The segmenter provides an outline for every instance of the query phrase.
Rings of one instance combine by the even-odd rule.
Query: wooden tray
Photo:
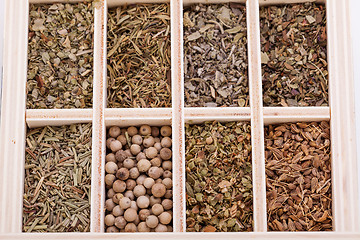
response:
[[[353,73],[348,0],[335,0],[319,1],[327,5],[327,18],[330,107],[263,107],[261,71],[259,19],[259,5],[307,2],[306,0],[237,0],[246,4],[247,14],[250,107],[238,108],[184,108],[183,53],[183,6],[194,3],[217,3],[230,2],[223,0],[170,0],[171,14],[172,108],[132,109],[114,109],[106,108],[106,34],[107,8],[128,3],[150,3],[167,2],[163,0],[99,0],[100,6],[95,9],[93,109],[83,109],[26,110],[26,97],[25,90],[27,75],[28,14],[29,3],[76,2],[77,0],[5,0],[5,29],[4,74],[0,138],[0,239],[156,239],[181,239],[185,238],[214,239],[222,238],[231,239],[245,238],[264,239],[298,239],[302,238],[315,239],[360,239],[360,232],[356,150],[355,145],[355,121],[353,95]],[[184,126],[185,122],[200,123],[208,120],[229,121],[251,120],[254,202],[254,232],[246,233],[186,233],[185,196],[185,151]],[[113,125],[127,126],[147,123],[151,125],[171,124],[173,129],[173,190],[174,196],[173,221],[174,233],[122,233],[112,234],[104,233],[104,174],[106,127]],[[264,144],[263,126],[272,123],[319,120],[331,120],[332,160],[332,177],[334,232],[267,232]],[[22,209],[24,181],[25,137],[26,125],[31,128],[48,125],[61,125],[82,122],[93,122],[91,208],[91,233],[22,233]]]

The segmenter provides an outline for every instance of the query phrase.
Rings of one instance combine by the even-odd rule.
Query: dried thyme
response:
[[[228,4],[215,4],[207,5],[197,4],[185,9],[184,16],[184,54],[185,102],[185,106],[190,107],[218,107],[222,106],[237,107],[242,107],[249,106],[249,93],[247,71],[248,66],[247,59],[247,38],[246,15],[245,5],[236,3]]]
[[[109,10],[108,15],[108,28],[107,39],[108,43],[107,52],[108,63],[107,67],[108,73],[108,107],[115,108],[130,108],[167,107],[171,107],[171,98],[170,45],[170,9],[169,4],[145,4],[139,5],[123,6]]]
[[[30,11],[28,49],[27,101],[26,105],[28,109],[61,108],[92,108],[93,66],[93,41],[94,21],[92,3],[80,3],[75,4],[30,5]]]
[[[320,122],[272,125],[265,127],[265,147],[267,186],[267,197],[268,229],[271,231],[332,231],[332,201],[331,178],[330,129],[329,122],[324,121]]]
[[[223,124],[216,122],[206,122],[201,125],[186,125],[186,217],[187,231],[192,232],[223,232],[252,231],[253,227],[253,208],[251,150],[251,128],[249,123],[243,122],[231,122]]]
[[[325,5],[310,3],[290,5],[263,7],[260,10],[261,48],[261,54],[263,85],[264,106],[282,106],[286,107],[303,106],[328,106],[328,86],[327,53],[326,16]]]
[[[25,171],[25,184],[23,202],[23,232],[88,232],[90,229],[90,200],[91,168],[91,141],[92,129],[91,124],[78,124],[69,126],[55,127],[48,126],[43,128],[29,129],[26,138]]]

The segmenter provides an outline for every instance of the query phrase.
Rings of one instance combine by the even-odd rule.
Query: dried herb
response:
[[[186,204],[187,208],[186,213],[186,217],[187,231],[194,232],[212,232],[219,231],[223,232],[252,231],[253,227],[253,208],[251,150],[251,128],[249,123],[245,122],[229,122],[223,124],[216,122],[206,122],[201,125],[186,125]]]
[[[123,6],[109,10],[108,17],[108,30],[107,37],[108,45],[107,52],[108,63],[107,67],[108,73],[108,107],[117,108],[123,108],[140,107],[144,108],[151,107],[171,107],[171,97],[170,46],[170,11],[169,4],[145,4],[141,5]]]
[[[92,89],[93,81],[93,38],[94,24],[93,9],[91,3],[80,3],[78,4],[30,5],[29,35],[28,46],[27,107],[28,109],[61,108],[91,108],[93,91]]]
[[[324,121],[320,122],[272,125],[265,127],[265,144],[266,150],[265,155],[266,159],[267,195],[268,229],[272,231],[332,231],[332,201],[331,178],[330,129],[329,122]]]
[[[190,107],[215,107],[219,106],[242,107],[249,106],[249,93],[247,71],[247,41],[246,12],[245,5],[234,3],[228,4],[204,5],[200,4],[194,5],[184,10],[184,52],[185,58],[184,62],[185,94],[185,106]]]
[[[92,129],[91,124],[76,124],[76,125],[53,127],[48,126],[43,128],[29,129],[26,138],[25,173],[25,185],[23,201],[23,231],[28,232],[88,232],[90,225],[90,198],[91,176],[91,141]]]
[[[326,15],[325,5],[310,3],[291,5],[263,7],[260,10],[261,48],[261,54],[263,85],[264,105],[267,106],[328,106],[328,86],[327,53]]]

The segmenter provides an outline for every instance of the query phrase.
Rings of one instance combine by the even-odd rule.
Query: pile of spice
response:
[[[164,126],[160,128],[143,125],[139,127],[120,128],[116,126],[109,128],[108,134],[108,138],[106,143],[108,151],[105,168],[106,174],[105,179],[107,198],[105,203],[106,213],[105,220],[106,232],[172,232],[172,208],[173,204],[172,199],[172,140],[171,138],[172,130],[170,126]]]
[[[88,232],[90,227],[90,197],[91,175],[91,148],[92,124],[78,124],[69,126],[53,127],[48,126],[43,128],[29,129],[26,136],[25,175],[25,182],[23,202],[23,232]]]
[[[63,108],[92,108],[93,82],[93,37],[94,25],[93,8],[91,3],[79,3],[75,4],[30,5],[29,35],[28,44],[28,63],[27,86],[27,101],[26,105],[28,109]]]
[[[225,232],[252,231],[253,227],[253,205],[252,182],[251,149],[251,128],[249,123],[245,122],[229,122],[224,124],[216,122],[206,122],[200,125],[186,125],[186,225],[187,232]]]
[[[171,88],[170,55],[171,51],[170,40],[170,9],[169,4],[144,4],[142,5],[132,5],[109,9],[108,16],[107,49],[108,95],[108,107],[115,108],[130,108],[167,107],[171,107]]]
[[[222,106],[235,107],[242,107],[249,106],[249,100],[247,50],[247,41],[246,12],[245,5],[237,3],[231,3],[229,4],[213,4],[209,5],[197,4],[185,9],[184,16],[184,56],[185,102],[185,106],[190,107],[218,107]]]
[[[326,16],[325,5],[310,3],[299,4],[280,6],[261,7],[260,12],[261,46],[261,55],[263,84],[264,106],[281,106],[285,107],[304,106],[328,106],[328,86],[327,53]]]
[[[272,125],[265,127],[265,146],[266,150],[265,154],[266,160],[268,229],[272,231],[332,231],[332,194],[331,185],[330,132],[329,122],[324,121],[320,122]]]

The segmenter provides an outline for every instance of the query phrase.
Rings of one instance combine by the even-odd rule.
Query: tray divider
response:
[[[354,103],[353,80],[353,67],[351,61],[351,42],[349,8],[349,1],[345,1],[327,0],[327,21],[329,86],[329,100],[331,111],[331,125],[332,179],[334,231],[339,232],[350,232],[359,231],[359,191],[357,177],[356,144],[356,138],[354,129],[355,123]]]
[[[6,1],[5,6],[4,43],[4,53],[3,57],[4,61],[2,93],[2,105],[0,134],[1,138],[0,145],[0,224],[0,233],[21,233],[22,229],[22,212],[24,181],[25,137],[26,127],[25,123],[26,93],[27,65],[28,17],[28,12],[29,6],[26,0],[20,1]]]
[[[172,82],[171,86],[172,98],[172,138],[173,142],[172,146],[173,156],[173,204],[173,228],[174,232],[186,232],[186,205],[185,198],[186,194],[185,185],[185,148],[184,115],[184,85],[183,76],[184,72],[183,65],[183,0],[171,0],[170,3],[171,27],[171,76]]]
[[[104,204],[105,200],[104,171],[106,147],[105,145],[106,139],[105,117],[104,112],[106,101],[106,25],[107,13],[106,0],[101,0],[96,7],[94,13],[94,63],[93,94],[93,116],[92,151],[92,164],[91,187],[91,204],[90,221],[91,219],[90,230],[93,233],[104,232]]]
[[[246,5],[247,13],[248,48],[248,58],[249,86],[251,117],[251,127],[252,159],[252,169],[253,173],[252,176],[253,186],[254,232],[267,232],[266,203],[265,167],[264,148],[263,111],[262,88],[261,66],[260,47],[260,36],[259,13],[259,4],[258,0],[248,0]]]

